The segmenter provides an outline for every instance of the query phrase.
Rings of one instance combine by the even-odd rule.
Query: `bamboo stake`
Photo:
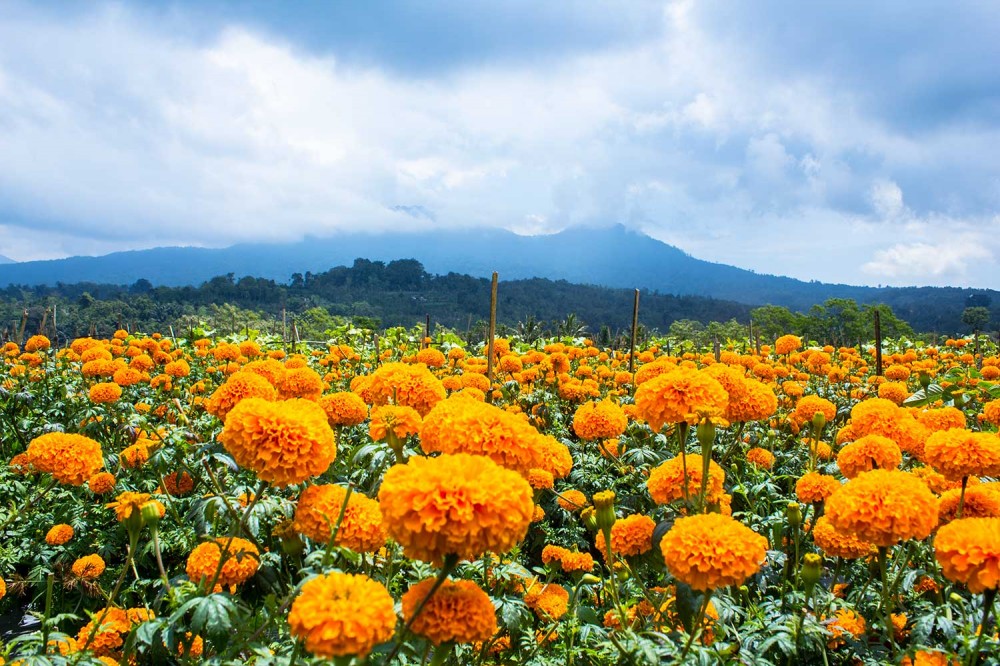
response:
[[[640,289],[634,289],[634,297],[630,345],[629,366],[629,373],[634,375],[635,371],[635,355],[637,339],[638,317],[640,293]]]
[[[490,307],[490,314],[487,347],[487,377],[491,385],[490,394],[492,393],[492,387],[494,367],[494,352],[496,329],[496,316],[497,298],[498,276],[498,272],[493,272],[492,277]]]
[[[874,311],[874,324],[875,346],[876,372],[876,376],[882,376],[883,372],[882,349],[882,341],[880,321],[880,311],[876,308]]]

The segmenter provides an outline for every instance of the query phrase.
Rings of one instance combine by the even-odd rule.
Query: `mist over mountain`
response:
[[[831,298],[847,298],[862,303],[886,303],[918,330],[946,330],[958,317],[970,298],[987,302],[998,315],[1000,292],[959,288],[917,287],[881,288],[812,282],[765,274],[696,259],[677,248],[621,226],[606,228],[575,228],[551,235],[522,236],[500,229],[449,230],[381,235],[350,233],[286,244],[242,244],[220,249],[173,247],[115,253],[103,256],[14,263],[0,266],[0,286],[90,282],[127,285],[144,278],[154,285],[178,286],[197,285],[219,275],[251,276],[288,282],[294,274],[319,273],[340,265],[350,266],[357,257],[379,262],[410,258],[420,261],[428,273],[443,275],[454,273],[486,278],[496,270],[504,280],[540,278],[611,287],[642,288],[665,294],[704,296],[752,305],[775,304],[802,311]]]
[[[12,259],[4,255],[0,255],[0,265],[7,264],[15,263],[16,262]]]

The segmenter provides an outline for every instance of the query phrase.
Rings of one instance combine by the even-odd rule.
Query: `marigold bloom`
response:
[[[840,488],[826,502],[826,516],[838,531],[850,534],[881,547],[890,547],[906,539],[925,539],[937,525],[937,500],[924,483],[910,474],[895,470],[874,470],[859,475]]]
[[[92,554],[76,559],[71,567],[73,574],[80,578],[94,580],[100,577],[104,572],[106,568],[105,562],[101,556],[97,554]]]
[[[786,355],[801,348],[802,344],[801,337],[789,334],[779,337],[775,342],[775,352],[779,355]]]
[[[710,513],[679,518],[661,540],[660,547],[667,567],[673,576],[697,590],[702,591],[712,590],[729,585],[738,585],[758,571],[766,558],[767,539],[732,518],[720,514]]]
[[[76,486],[81,485],[101,469],[104,464],[100,443],[82,435],[54,432],[44,434],[32,440],[25,452],[28,464],[37,471],[51,474],[59,483]]]
[[[577,551],[550,544],[545,546],[542,551],[541,556],[542,562],[545,564],[556,562],[561,570],[565,573],[588,572],[592,570],[595,562],[589,553],[581,553]]]
[[[194,488],[194,480],[188,472],[182,470],[179,472],[172,472],[163,478],[163,485],[166,492],[170,495],[176,497],[183,496],[191,492]]]
[[[841,483],[835,477],[814,472],[808,472],[798,479],[796,483],[796,495],[799,501],[805,504],[812,504],[826,501],[833,493],[841,487]]]
[[[745,422],[765,419],[773,415],[777,408],[777,398],[770,387],[756,380],[747,378],[741,372],[720,363],[705,368],[703,372],[716,379],[728,394],[728,403],[722,417],[731,422]]]
[[[466,454],[445,454],[436,458],[411,458],[406,465],[395,465],[386,472],[379,493],[379,501],[389,534],[402,545],[408,557],[441,564],[447,555],[456,555],[465,559],[473,559],[485,552],[505,553],[522,540],[534,514],[533,493],[529,484],[517,473],[504,469],[485,457]]]
[[[775,462],[775,456],[765,448],[755,447],[748,450],[746,456],[746,461],[758,467],[769,471],[773,466]]]
[[[47,544],[55,546],[63,545],[72,539],[74,535],[74,530],[72,526],[67,524],[56,524],[47,533],[45,539]]]
[[[163,373],[174,378],[183,378],[189,376],[191,371],[189,364],[183,358],[178,360],[167,363],[164,367]]]
[[[299,367],[286,370],[279,386],[279,398],[285,400],[295,398],[307,399],[315,401],[319,399],[324,389],[322,377],[315,371],[307,367]]]
[[[826,516],[820,516],[816,521],[811,533],[815,544],[827,555],[831,557],[841,557],[847,559],[856,559],[874,554],[878,551],[874,544],[864,541],[851,534],[840,532],[832,525]]]
[[[966,418],[964,413],[959,409],[952,407],[945,407],[941,408],[924,410],[916,414],[916,420],[930,432],[934,432],[966,427]]]
[[[272,402],[259,398],[246,398],[236,405],[226,418],[225,426],[218,439],[239,465],[255,471],[260,479],[279,487],[301,482],[326,471],[336,456],[336,442],[325,412],[313,401],[300,399]]]
[[[394,404],[412,407],[423,417],[440,401],[446,397],[445,389],[439,380],[422,364],[386,363],[377,369],[363,386],[361,396],[366,402],[372,405]]]
[[[640,385],[636,392],[635,401],[637,415],[648,423],[654,432],[661,430],[664,424],[686,422],[690,424],[696,423],[704,416],[723,416],[728,404],[728,395],[720,383],[709,375],[687,367],[679,367],[669,372],[658,376]]]
[[[563,617],[568,610],[569,593],[565,588],[554,583],[544,584],[533,578],[526,586],[523,593],[523,598],[525,605],[532,609],[538,617],[547,620],[557,620]]]
[[[979,593],[989,589],[996,589],[1000,583],[1000,518],[980,518],[972,517],[955,520],[941,527],[934,538],[935,556],[946,578],[954,582],[964,583],[972,593]]]
[[[116,479],[114,475],[108,472],[99,472],[88,479],[87,484],[91,492],[99,495],[109,493],[113,491],[116,484]]]
[[[232,589],[250,579],[257,571],[259,564],[259,551],[252,542],[236,537],[220,537],[210,541],[203,542],[194,548],[187,559],[186,570],[189,579],[193,582],[207,585],[219,571],[216,583],[216,591],[223,585]],[[226,558],[220,570],[219,565],[224,548],[226,552]]]
[[[420,430],[420,446],[426,453],[466,453],[486,456],[499,465],[526,475],[533,469],[545,469],[560,478],[567,475],[573,462],[565,446],[541,434],[525,420],[494,406],[459,396],[453,396],[440,402],[426,415]]]
[[[336,544],[358,552],[375,552],[385,544],[386,532],[378,502],[356,492],[352,492],[345,510],[344,505],[347,494],[346,488],[335,485],[311,485],[303,491],[296,505],[294,520],[294,529],[321,545],[328,542],[342,510],[344,514],[337,532]]]
[[[276,397],[275,387],[264,377],[256,373],[242,371],[233,374],[211,395],[205,403],[206,411],[224,421],[231,410],[241,401],[248,398],[260,398],[272,402]]]
[[[666,504],[682,498],[699,495],[702,481],[703,457],[698,454],[686,454],[686,458],[681,456],[677,456],[662,463],[651,471],[646,484],[650,495],[657,504]],[[709,476],[706,488],[706,503],[717,504],[722,495],[725,472],[716,462],[709,461]]]
[[[383,405],[373,407],[371,411],[371,420],[369,426],[369,434],[373,441],[382,441],[387,439],[391,433],[397,438],[401,440],[409,436],[419,433],[421,428],[421,418],[419,413],[411,407],[394,405]]]
[[[319,399],[319,404],[327,414],[328,421],[331,426],[353,426],[361,423],[368,418],[368,407],[359,395],[349,391],[343,391],[335,393],[324,395]]]
[[[483,642],[489,640],[497,631],[496,611],[488,594],[470,580],[445,580],[423,606],[411,625],[413,632],[426,638],[434,644]],[[435,578],[429,578],[410,587],[403,595],[401,601],[404,621],[409,622],[415,615],[417,608],[429,594],[435,583]]]
[[[943,492],[939,500],[938,516],[940,525],[950,522],[958,517],[958,507],[960,500],[963,505],[962,517],[1000,517],[1000,493],[989,484],[969,486],[965,491],[963,500],[960,489],[954,489]]]
[[[629,557],[642,555],[652,550],[652,539],[656,524],[654,520],[648,516],[636,514],[615,521],[611,528],[611,547],[613,552],[621,556]],[[602,531],[598,531],[595,537],[595,547],[606,559],[607,551],[605,539]]]
[[[918,457],[922,455],[924,444],[929,432],[910,414],[891,401],[880,398],[872,398],[858,403],[851,409],[850,434],[854,439],[871,434],[878,434],[893,440],[903,452],[907,452]]]
[[[149,460],[149,455],[148,440],[139,440],[134,444],[127,447],[122,451],[119,457],[120,464],[127,469],[134,469],[140,467]]]
[[[878,435],[867,435],[845,446],[837,456],[837,463],[846,478],[851,479],[863,472],[869,471],[874,468],[883,469],[893,469],[898,468],[902,461],[902,455],[898,446],[891,439]]]
[[[1000,476],[1000,439],[994,433],[974,433],[964,429],[952,429],[931,433],[924,446],[923,460],[949,479],[958,479],[969,476]]]
[[[560,491],[557,502],[560,507],[568,511],[573,512],[580,510],[588,505],[588,501],[585,494],[578,490],[574,489]]]
[[[51,344],[50,340],[45,335],[35,335],[30,337],[25,343],[24,348],[25,352],[31,352],[44,351],[50,348]]]
[[[794,410],[789,416],[790,421],[800,428],[807,423],[811,423],[814,417],[817,412],[822,413],[825,419],[828,423],[833,421],[836,415],[836,406],[828,400],[815,395],[805,395],[798,400]]]
[[[121,522],[129,518],[133,512],[140,512],[147,506],[154,506],[161,517],[165,515],[165,508],[159,501],[151,499],[151,495],[147,493],[140,493],[127,491],[118,495],[115,502],[106,504],[106,508],[110,508],[114,510],[118,521]]]
[[[416,355],[416,362],[421,363],[431,368],[439,368],[445,365],[446,359],[443,353],[437,349],[428,347],[419,351]]]
[[[121,396],[122,392],[121,387],[112,382],[110,383],[98,383],[93,385],[89,392],[89,397],[92,402],[100,404],[116,402]]]
[[[994,425],[1000,425],[1000,399],[988,402],[983,405],[982,415],[984,420]]]
[[[878,397],[889,400],[899,405],[909,397],[910,393],[905,383],[895,382],[885,382],[878,386]]]
[[[606,439],[618,437],[624,432],[628,424],[628,419],[618,404],[610,400],[606,399],[599,402],[591,401],[585,403],[578,407],[574,415],[573,428],[578,437],[585,440]]]
[[[828,643],[829,648],[835,648],[844,643],[841,637],[845,632],[851,634],[855,639],[865,634],[867,628],[864,618],[854,611],[849,609],[840,609],[835,612],[835,616],[833,621],[826,626],[832,634],[832,638]]]
[[[910,656],[904,656],[899,666],[958,666],[959,660],[953,655],[938,651],[918,650],[911,661]]]
[[[329,659],[350,655],[363,659],[378,645],[389,640],[395,632],[396,618],[393,599],[383,585],[364,575],[334,572],[313,577],[303,585],[299,595],[292,604],[288,617],[290,632],[295,638],[303,640],[306,650],[315,655]]]
[[[132,623],[127,616],[126,612],[119,608],[110,607],[94,612],[91,621],[81,627],[77,635],[77,644],[81,647],[87,643],[89,650],[99,657],[112,655],[124,645],[123,635],[128,633],[132,627]]]

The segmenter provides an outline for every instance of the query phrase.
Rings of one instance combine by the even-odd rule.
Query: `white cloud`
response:
[[[909,243],[899,243],[875,253],[873,260],[864,264],[863,270],[870,275],[890,284],[963,283],[976,262],[992,262],[994,258],[993,252],[983,245],[983,238],[977,234],[965,234],[956,237],[943,239],[934,244],[925,242]]]
[[[882,180],[873,184],[870,191],[870,197],[874,210],[878,216],[884,219],[897,219],[906,212],[903,200],[903,192],[896,182]]]

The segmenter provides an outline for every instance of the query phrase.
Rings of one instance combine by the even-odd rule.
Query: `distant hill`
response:
[[[4,255],[0,255],[0,265],[16,263],[14,260]]]
[[[810,282],[765,274],[697,259],[674,247],[620,226],[601,229],[571,229],[553,235],[523,236],[499,229],[453,230],[379,235],[352,233],[285,244],[243,244],[221,249],[174,247],[115,253],[104,256],[15,263],[0,266],[0,287],[12,284],[28,285],[84,282],[130,284],[143,278],[154,285],[197,285],[218,275],[252,276],[286,282],[295,274],[319,273],[339,265],[350,265],[355,258],[383,261],[413,257],[431,274],[460,273],[482,278],[497,270],[504,280],[540,278],[611,287],[639,287],[666,294],[703,296],[753,305],[774,304],[801,311],[831,298],[849,298],[861,303],[886,303],[919,331],[951,330],[971,296],[985,300],[1000,319],[1000,291],[926,287],[879,288]]]

